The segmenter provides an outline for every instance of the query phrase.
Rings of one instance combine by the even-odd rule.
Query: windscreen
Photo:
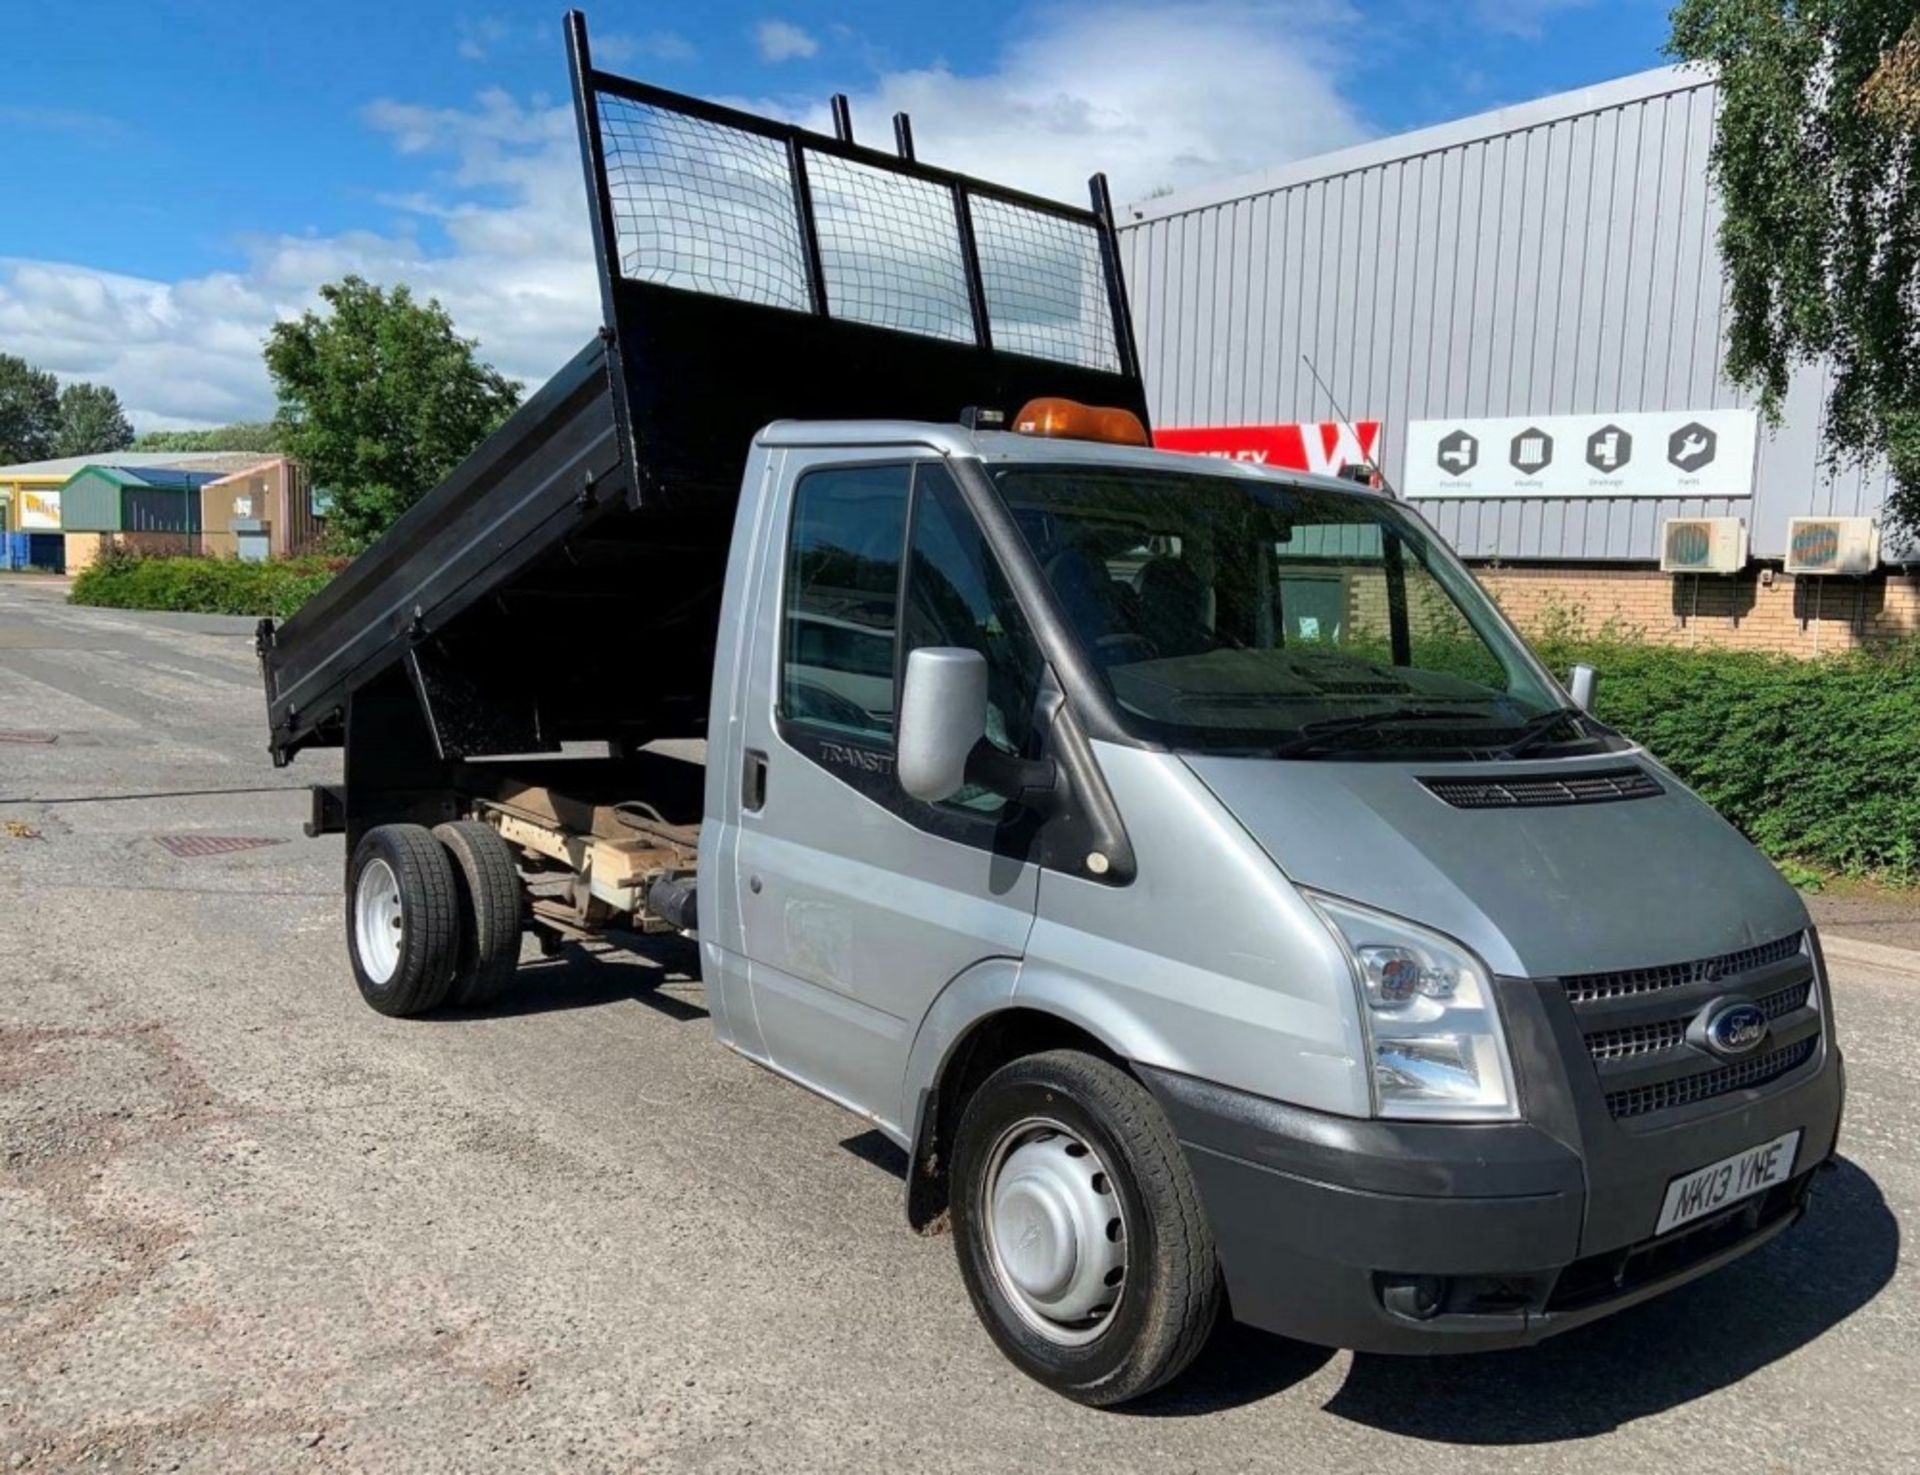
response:
[[[997,484],[1072,628],[1126,723],[1140,737],[1189,751],[1286,757],[1443,755],[1463,758],[1610,745],[1608,732],[1571,708],[1493,609],[1484,593],[1419,520],[1385,497],[1211,474],[1051,466],[1003,470]]]

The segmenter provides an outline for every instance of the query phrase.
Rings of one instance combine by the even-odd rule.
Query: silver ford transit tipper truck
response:
[[[389,1015],[484,1004],[510,983],[523,941],[615,931],[695,934],[720,1042],[867,1117],[907,1152],[909,1219],[952,1229],[963,1281],[988,1332],[1020,1369],[1077,1400],[1117,1404],[1180,1373],[1220,1315],[1337,1347],[1413,1353],[1513,1347],[1583,1324],[1726,1264],[1791,1227],[1836,1142],[1843,1079],[1818,941],[1798,897],[1745,841],[1639,747],[1568,696],[1416,511],[1366,487],[1153,451],[1103,187],[1082,211],[922,164],[901,117],[893,153],[807,132],[596,71],[577,14],[568,29],[606,325],[594,342],[346,574],[261,645],[274,755],[343,745],[346,782],[315,789],[312,831],[346,834],[347,949],[365,999]],[[662,738],[705,738],[705,767],[663,754]]]

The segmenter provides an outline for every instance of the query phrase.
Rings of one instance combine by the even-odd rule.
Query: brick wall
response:
[[[1920,635],[1920,575],[1889,572],[1863,580],[1844,578],[1795,578],[1775,570],[1752,570],[1737,576],[1669,575],[1654,569],[1476,565],[1475,574],[1522,630],[1563,629],[1595,636],[1611,629],[1659,643],[1770,651],[1806,657]]]

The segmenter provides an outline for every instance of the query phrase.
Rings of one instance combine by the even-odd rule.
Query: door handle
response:
[[[749,812],[758,812],[764,807],[767,788],[767,755],[761,750],[747,749],[744,753],[741,800],[742,808]]]

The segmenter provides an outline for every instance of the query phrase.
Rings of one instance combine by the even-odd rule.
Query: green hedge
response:
[[[320,589],[345,565],[343,560],[315,557],[256,562],[204,557],[146,557],[108,554],[78,575],[69,597],[71,603],[104,607],[286,617]]]
[[[1811,660],[1704,648],[1670,648],[1638,642],[1548,636],[1534,641],[1543,658],[1563,677],[1573,661],[1587,661],[1600,672],[1595,714],[1641,743],[1771,856],[1782,861],[1907,884],[1920,882],[1920,642]]]

